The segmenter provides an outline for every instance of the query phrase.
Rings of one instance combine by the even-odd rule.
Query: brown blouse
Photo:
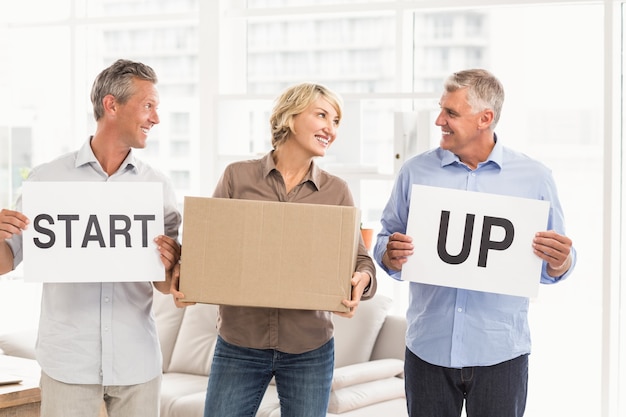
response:
[[[219,306],[218,331],[221,337],[230,344],[257,349],[274,349],[287,353],[303,353],[320,347],[328,341],[333,335],[332,313],[325,311],[267,308]],[[276,169],[271,152],[260,159],[232,163],[226,168],[215,189],[212,197],[300,203],[354,206],[352,195],[344,179],[329,174],[312,163],[311,168],[303,180],[287,194],[282,174]],[[372,278],[369,288],[363,295],[362,301],[373,297],[376,291],[376,269],[361,239],[357,256],[356,271],[369,273]]]

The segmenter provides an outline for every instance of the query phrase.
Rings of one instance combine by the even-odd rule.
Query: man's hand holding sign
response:
[[[566,236],[558,234],[557,232],[551,230],[536,233],[533,243],[533,249],[534,253],[547,263],[547,272],[550,276],[555,277],[561,276],[570,268],[572,261],[571,252],[572,240]]]

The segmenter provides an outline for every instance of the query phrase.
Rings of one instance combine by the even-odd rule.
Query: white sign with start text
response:
[[[153,239],[164,232],[164,222],[162,184],[155,182],[24,182],[22,196],[22,211],[31,221],[23,234],[24,280],[28,282],[109,282],[164,281],[164,267]]]
[[[533,253],[532,242],[537,232],[546,230],[550,205],[547,201],[419,185],[413,185],[406,234],[412,237],[415,250],[402,269],[403,280],[450,287],[527,297],[537,296],[543,260]]]

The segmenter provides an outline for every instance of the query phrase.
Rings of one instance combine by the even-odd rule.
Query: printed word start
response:
[[[134,222],[139,224],[141,228],[141,247],[145,248],[148,244],[148,223],[155,220],[155,215],[134,215],[132,221],[129,216],[118,214],[109,215],[108,246],[112,248],[116,247],[117,239],[121,238],[125,247],[132,247],[131,236],[131,228]],[[65,248],[72,248],[72,232],[73,226],[84,228],[84,232],[82,238],[81,248],[86,248],[90,242],[94,242],[101,247],[107,247],[100,223],[96,215],[89,215],[88,219],[85,226],[80,226],[80,217],[76,214],[60,214],[56,217],[58,222],[64,222],[65,227],[61,234],[65,234]],[[55,245],[59,231],[55,232],[51,225],[55,224],[53,217],[48,214],[38,214],[34,220],[34,227],[35,231],[48,237],[44,239],[37,237],[33,239],[35,244],[38,248],[47,249]]]

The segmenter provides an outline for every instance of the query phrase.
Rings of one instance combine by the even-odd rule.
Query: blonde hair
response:
[[[293,124],[294,117],[301,113],[308,108],[310,104],[314,102],[321,97],[328,101],[335,109],[340,121],[342,116],[342,108],[343,104],[340,96],[324,86],[312,83],[302,83],[288,88],[277,98],[271,115],[269,121],[270,121],[272,140],[272,146],[274,149],[285,141],[290,133],[294,133]]]

